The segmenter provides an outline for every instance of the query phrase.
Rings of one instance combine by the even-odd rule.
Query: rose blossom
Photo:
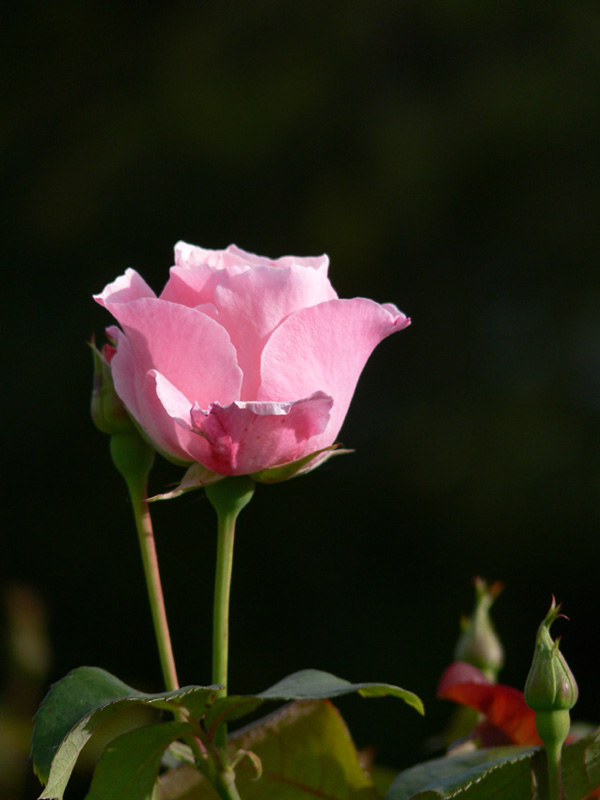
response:
[[[156,448],[173,461],[198,464],[219,475],[253,474],[320,453],[308,468],[324,458],[323,451],[333,445],[346,415],[359,376],[374,347],[386,336],[407,326],[411,321],[392,304],[380,305],[366,298],[339,299],[327,278],[328,256],[302,258],[290,256],[272,260],[247,253],[231,244],[225,251],[208,250],[181,242],[175,246],[175,265],[159,298],[134,269],[128,269],[95,298],[122,326],[107,329],[117,348],[111,364],[115,388],[124,405]]]

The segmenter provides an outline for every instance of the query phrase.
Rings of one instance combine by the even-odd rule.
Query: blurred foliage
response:
[[[34,590],[24,585],[10,584],[4,588],[2,609],[3,613],[2,647],[3,680],[0,686],[0,783],[0,796],[5,800],[17,800],[28,795],[21,793],[36,787],[32,778],[29,756],[32,727],[32,718],[42,698],[51,660],[50,645],[48,639],[46,614],[40,599]]]
[[[332,281],[341,296],[365,295],[395,302],[414,318],[412,328],[382,345],[369,364],[342,432],[342,442],[358,452],[300,480],[260,490],[238,537],[232,613],[232,687],[253,692],[295,670],[312,665],[357,680],[373,675],[414,690],[429,701],[426,722],[406,722],[406,736],[391,744],[381,728],[399,729],[398,710],[349,701],[342,707],[360,746],[373,744],[385,761],[398,767],[415,760],[415,742],[442,726],[433,699],[435,683],[452,650],[473,574],[502,580],[507,588],[495,619],[512,658],[503,681],[523,685],[537,622],[554,591],[571,616],[568,659],[580,683],[582,714],[598,718],[600,692],[589,650],[596,623],[599,503],[600,201],[600,7],[595,0],[547,3],[387,0],[285,3],[276,0],[143,3],[8,0],[0,11],[0,62],[4,76],[0,130],[7,379],[5,449],[9,524],[0,555],[3,578],[35,583],[48,605],[56,655],[53,678],[82,663],[99,664],[140,688],[157,689],[160,683],[130,514],[119,476],[111,472],[106,443],[88,421],[90,377],[86,339],[110,322],[89,297],[128,266],[137,266],[154,288],[161,288],[178,238],[213,248],[235,243],[266,255],[330,253]],[[210,670],[207,650],[215,524],[208,503],[197,495],[155,510],[158,541],[182,679],[201,684]],[[155,492],[180,476],[172,467],[158,464],[153,479]],[[198,636],[188,641],[189,618],[197,620]],[[261,623],[280,608],[278,625]]]

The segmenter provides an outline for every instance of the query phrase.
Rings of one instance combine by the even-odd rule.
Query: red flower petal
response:
[[[535,725],[535,714],[525,703],[523,693],[509,686],[490,683],[480,671],[470,665],[455,661],[443,674],[438,687],[438,697],[451,700],[470,707],[484,714],[490,722],[506,734],[513,743],[523,745],[537,745],[541,744]]]

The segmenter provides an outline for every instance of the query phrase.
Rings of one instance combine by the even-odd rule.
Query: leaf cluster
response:
[[[214,791],[195,769],[188,765],[165,782],[158,777],[168,749],[172,758],[195,763],[192,749],[178,741],[197,740],[209,748],[219,725],[244,716],[268,701],[297,701],[278,717],[230,738],[232,761],[236,761],[236,753],[251,754],[251,758],[240,760],[238,771],[242,778],[250,771],[255,779],[259,764],[264,774],[259,783],[262,798],[273,780],[300,787],[307,785],[309,793],[289,795],[295,797],[367,798],[379,796],[369,792],[373,785],[359,765],[358,756],[343,722],[327,699],[354,692],[367,697],[396,696],[422,713],[423,707],[417,696],[399,687],[381,683],[352,683],[319,670],[304,670],[291,675],[261,693],[254,695],[220,696],[221,686],[188,686],[174,691],[156,694],[139,692],[100,668],[83,666],[73,671],[51,688],[36,716],[32,745],[33,768],[45,787],[39,800],[61,800],[81,751],[101,723],[128,706],[140,705],[171,712],[175,721],[163,721],[121,734],[108,744],[97,763],[87,800],[138,800],[188,796],[181,787],[205,786],[197,797],[215,797]],[[276,753],[285,755],[285,763],[277,765]],[[311,787],[327,793],[315,795]],[[259,796],[246,792],[243,797]]]

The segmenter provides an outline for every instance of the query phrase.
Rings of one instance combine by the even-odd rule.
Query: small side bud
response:
[[[117,350],[110,344],[105,344],[99,351],[92,340],[90,344],[94,362],[94,378],[91,405],[91,414],[93,422],[100,431],[110,435],[110,450],[113,463],[130,487],[143,485],[154,462],[155,450],[141,435],[115,390],[111,372],[110,361]]]
[[[94,374],[91,404],[91,416],[96,427],[102,432],[108,434],[119,434],[134,430],[134,425],[118,395],[115,390],[112,378],[110,363],[116,349],[109,344],[105,344],[99,351],[93,339],[90,343],[94,365]]]
[[[461,620],[461,627],[462,631],[454,651],[454,660],[469,663],[481,670],[490,680],[495,681],[504,661],[504,652],[502,644],[496,632],[490,616],[490,609],[496,598],[503,589],[503,585],[498,581],[488,586],[485,580],[477,576],[474,580],[475,594],[475,603],[472,615]]]

